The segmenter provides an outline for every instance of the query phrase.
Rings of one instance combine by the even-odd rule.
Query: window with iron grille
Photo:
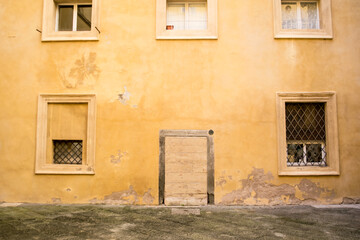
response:
[[[53,140],[53,163],[56,164],[82,164],[82,160],[83,144],[82,140]]]
[[[287,155],[287,166],[326,166],[326,140],[325,117],[325,103],[286,103],[286,133]]]
[[[337,121],[336,96],[336,92],[279,92],[276,99],[277,105],[278,143],[278,174],[282,176],[329,175],[339,175],[339,155],[338,142]]]

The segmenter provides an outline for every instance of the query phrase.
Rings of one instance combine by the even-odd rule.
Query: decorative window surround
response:
[[[167,30],[167,6],[168,2],[175,3],[201,3],[206,1],[196,0],[182,0],[177,1],[173,0],[156,0],[156,39],[218,39],[217,32],[217,0],[206,0],[207,6],[207,29],[201,30],[202,29],[196,30],[191,30],[187,29],[183,30]]]
[[[37,174],[94,174],[95,172],[94,168],[95,160],[95,132],[96,122],[96,98],[95,94],[40,94],[38,101],[37,133],[36,157],[35,172]],[[47,159],[47,152],[49,152],[51,146],[47,146],[48,142],[48,108],[49,104],[87,104],[87,117],[86,136],[86,144],[81,146],[85,149],[84,155],[86,159],[82,159],[81,164],[58,164],[53,162],[53,159]],[[74,140],[72,139],[62,139],[65,140]]]
[[[305,38],[312,39],[310,38],[317,39],[332,39],[333,37],[332,25],[331,8],[331,0],[274,0],[273,10],[274,12],[274,38]],[[282,2],[291,3],[317,3],[318,9],[318,25],[312,29],[302,29],[298,28],[294,29],[282,29]]]
[[[288,176],[323,175],[340,175],[339,164],[338,133],[337,126],[337,119],[336,96],[335,92],[317,92],[315,93],[277,93],[277,115],[278,137],[278,174],[281,176]],[[321,165],[315,166],[317,165],[299,166],[293,165],[289,166],[288,161],[286,135],[286,103],[325,103],[325,118],[326,140],[326,166]]]
[[[99,31],[95,28],[99,28],[99,0],[44,0],[43,4],[43,13],[42,36],[42,41],[94,41],[99,40]],[[77,5],[80,4],[86,5],[90,4],[92,5],[91,24],[91,31],[76,31],[75,27],[72,31],[57,31],[58,15],[58,5],[68,5],[72,3],[75,7],[75,12],[77,9]],[[74,23],[77,21],[74,19]]]

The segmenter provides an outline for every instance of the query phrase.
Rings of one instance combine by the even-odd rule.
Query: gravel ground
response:
[[[233,207],[213,206],[189,208],[185,207],[172,208],[168,207],[153,207],[90,205],[21,205],[1,204],[0,209],[0,239],[59,239],[63,240],[78,239],[317,239],[360,239],[360,205],[334,206],[288,206],[266,207]]]

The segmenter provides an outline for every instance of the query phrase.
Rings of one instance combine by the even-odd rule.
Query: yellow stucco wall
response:
[[[41,42],[41,34],[35,30],[42,27],[42,1],[0,0],[0,202],[67,203],[90,203],[158,204],[159,129],[214,129],[215,171],[215,204],[229,204],[328,203],[340,203],[344,197],[355,199],[360,197],[360,44],[360,1],[348,0],[332,0],[332,15],[334,35],[333,40],[306,40],[294,39],[276,40],[273,36],[273,0],[218,0],[218,40],[155,40],[155,0],[101,0],[100,5],[100,40],[93,42]],[[275,95],[277,91],[336,91],[337,95],[340,160],[340,176],[302,177],[278,177],[277,172],[277,135]],[[35,175],[37,98],[40,93],[95,93],[97,98],[95,175]],[[126,92],[122,101],[118,95]]]

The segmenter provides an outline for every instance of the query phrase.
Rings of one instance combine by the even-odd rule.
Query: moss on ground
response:
[[[275,208],[267,207],[242,208],[226,207],[209,207],[201,208],[201,215],[172,215],[170,208],[121,207],[117,206],[100,206],[96,205],[86,206],[28,205],[23,206],[0,208],[0,239],[117,239],[360,239],[360,209],[345,208],[337,209],[319,209],[304,206],[282,207]]]

